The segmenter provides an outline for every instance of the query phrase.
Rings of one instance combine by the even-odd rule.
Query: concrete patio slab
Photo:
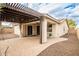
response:
[[[11,40],[7,39],[9,40],[0,41],[0,46],[9,46],[9,47],[6,53],[7,56],[37,56],[38,54],[49,46],[58,42],[64,41],[69,39],[65,38],[56,38],[48,39],[47,43],[42,44],[41,45],[39,40],[41,39],[38,37],[25,37],[23,38],[19,38],[9,39]]]

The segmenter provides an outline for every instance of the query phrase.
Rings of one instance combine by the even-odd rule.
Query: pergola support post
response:
[[[20,36],[22,39],[23,35],[23,25],[24,24],[20,23]]]
[[[41,43],[46,43],[47,41],[47,20],[42,16],[40,20],[40,37],[41,41],[40,39]]]
[[[1,20],[0,23],[0,34],[1,32],[1,28],[2,30],[1,24]]]

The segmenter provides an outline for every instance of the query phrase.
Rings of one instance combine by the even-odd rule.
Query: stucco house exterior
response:
[[[1,17],[0,20],[3,21],[12,22],[13,23],[14,33],[15,34],[19,35],[19,37],[23,37],[32,36],[30,37],[35,36],[41,37],[40,38],[40,42],[43,43],[47,42],[48,38],[60,37],[61,36],[67,33],[68,31],[68,27],[67,20],[58,20],[46,14],[42,14],[29,8],[23,8],[25,7],[20,4],[14,3],[4,3],[6,4],[1,4],[2,7],[0,7],[1,9],[0,13]]]

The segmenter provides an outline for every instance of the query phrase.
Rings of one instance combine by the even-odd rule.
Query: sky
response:
[[[75,21],[76,21],[77,25],[79,25],[79,3],[30,3],[29,2],[28,7],[33,9],[41,13],[49,14],[51,16],[57,19],[61,19],[65,18],[72,19]],[[27,5],[25,4],[24,4],[25,6]]]

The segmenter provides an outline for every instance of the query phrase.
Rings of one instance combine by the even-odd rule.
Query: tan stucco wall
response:
[[[48,22],[49,23],[53,25],[54,23],[54,26],[52,28],[52,34],[53,36],[51,37],[59,37],[67,33],[68,31],[68,26],[66,21],[61,22],[60,24],[56,22],[51,20],[52,19],[46,18],[45,18]],[[65,31],[63,31],[64,29],[65,27]]]
[[[47,20],[47,24],[50,24],[48,23],[52,24],[52,33],[51,31],[52,37],[59,37],[67,33],[68,31],[68,27],[66,21],[63,21],[63,22],[59,24],[55,22],[48,18],[44,17],[45,20]],[[25,23],[21,24],[21,33],[20,30],[19,23],[18,25],[14,27],[14,33],[20,35],[22,34],[24,36],[28,36],[28,25],[31,25],[32,27],[32,35],[37,35],[37,26],[40,26],[40,21],[36,21],[36,22]],[[47,34],[47,37],[49,37],[49,31]],[[63,28],[65,28],[65,31],[63,31]]]
[[[0,35],[1,33],[5,34],[9,34],[9,33],[13,34],[14,30],[13,32],[13,28],[4,28],[2,29]]]
[[[61,36],[67,33],[68,33],[68,26],[66,22],[67,21],[64,21],[58,25],[58,31],[57,29],[58,33],[58,36]]]
[[[44,18],[47,20],[48,24],[52,24],[52,32],[48,32],[47,36],[48,38],[50,33],[53,35],[50,37],[57,37],[57,33],[58,29],[57,31],[58,27],[57,28],[58,24],[54,21],[53,21],[50,19],[46,17]]]
[[[20,32],[20,28],[19,24],[15,24],[17,25],[14,25],[14,34],[20,35],[21,33]]]
[[[32,27],[32,35],[37,35],[37,26],[40,26],[39,22],[33,22],[29,23],[24,23],[22,24],[23,26],[22,30],[23,34],[23,36],[28,36],[28,26],[31,25]]]
[[[56,37],[56,24],[52,24],[52,37]]]
[[[59,24],[55,24],[55,37],[59,37]]]
[[[37,35],[37,26],[40,26],[40,21],[35,21],[37,22],[24,23],[21,24],[21,33],[20,30],[19,23],[18,25],[14,27],[14,33],[18,35],[21,35],[22,33],[22,36],[28,36],[28,25],[31,25],[32,27],[32,35]],[[49,18],[45,18],[43,19],[48,20],[46,21],[54,26],[52,26],[52,30],[51,34],[52,32],[52,37],[57,37],[56,27],[57,29],[56,24],[53,20],[52,22]],[[49,34],[49,33],[48,32],[48,34]]]

